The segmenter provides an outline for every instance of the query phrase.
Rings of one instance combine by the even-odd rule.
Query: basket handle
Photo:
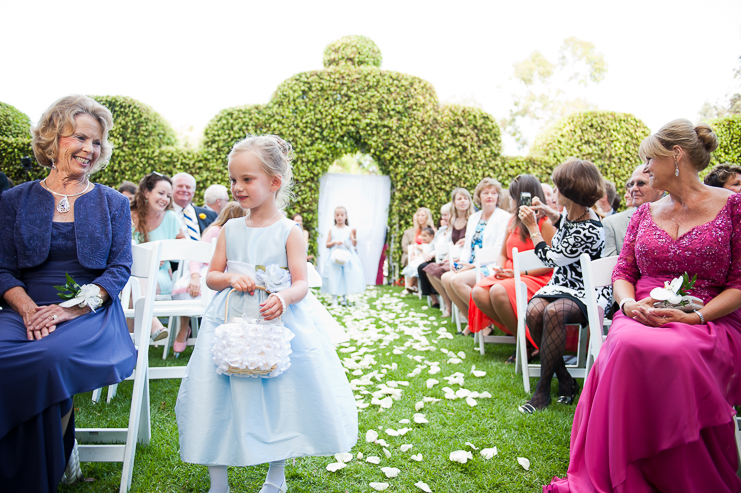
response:
[[[233,288],[229,288],[231,289],[229,293],[227,295],[225,303],[225,309],[224,322],[226,323],[228,318],[228,314],[229,298],[233,292],[237,291],[237,290]],[[263,291],[269,294],[273,294],[265,288],[260,286],[255,286],[255,290],[258,290]]]

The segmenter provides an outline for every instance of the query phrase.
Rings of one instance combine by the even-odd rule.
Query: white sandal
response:
[[[281,486],[279,486],[267,480],[264,482],[263,486],[267,485],[277,489],[279,493],[287,493],[288,489],[287,483],[286,483],[285,479],[284,479]]]
[[[83,478],[79,458],[79,453],[77,440],[75,440],[69,460],[64,473],[61,479],[61,483],[65,485],[70,485]]]

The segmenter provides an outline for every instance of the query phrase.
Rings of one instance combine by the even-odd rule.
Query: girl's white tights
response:
[[[228,493],[229,490],[228,483],[227,466],[208,466],[211,484],[209,491],[209,493]]]
[[[266,484],[265,483],[259,493],[279,493],[279,488],[283,486],[285,479],[284,471],[285,465],[285,460],[270,462],[266,480],[278,487],[274,487]]]

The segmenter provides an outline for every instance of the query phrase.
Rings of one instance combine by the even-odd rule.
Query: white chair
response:
[[[527,294],[527,286],[521,281],[520,272],[541,268],[547,268],[540,260],[533,250],[519,252],[517,248],[513,248],[513,267],[515,278],[517,311],[518,315],[517,356],[517,366],[522,372],[525,391],[530,393],[530,377],[540,377],[541,369],[540,364],[528,364],[527,359],[526,326]],[[579,338],[578,342],[576,364],[567,364],[566,366],[571,376],[575,378],[586,378],[585,364],[586,360],[586,350],[588,326],[575,325],[579,332]]]
[[[475,260],[474,264],[476,275],[476,283],[478,284],[482,278],[481,268],[496,261],[498,257],[501,253],[501,249],[497,249],[493,247],[483,248],[475,247]],[[478,344],[481,356],[485,354],[485,343],[494,343],[515,344],[517,339],[513,336],[483,336],[481,331],[474,334],[474,345]]]
[[[741,419],[737,416],[734,421],[735,425],[735,435],[737,446],[737,450],[739,458],[739,468],[737,474],[741,479],[741,432],[739,428],[741,427]]]
[[[133,380],[132,400],[127,428],[77,428],[75,432],[79,445],[79,454],[81,462],[123,462],[123,467],[120,488],[121,493],[127,492],[131,485],[137,443],[148,446],[151,436],[149,387],[148,355],[151,321],[153,316],[154,290],[149,290],[147,295],[135,301],[135,327],[133,336],[138,353],[134,373],[126,380]],[[131,272],[133,277],[149,279],[150,283],[155,283],[160,261],[161,245],[155,245],[151,248],[132,246],[133,262]]]
[[[592,260],[588,254],[582,254],[580,258],[585,286],[590,338],[585,367],[585,378],[599,354],[601,348],[606,337],[603,326],[604,312],[597,304],[595,289],[612,284],[612,272],[619,257],[615,256]]]
[[[456,260],[459,260],[462,248],[453,244],[454,243],[450,242],[448,248],[448,260],[451,273],[454,269],[454,264]],[[456,323],[457,331],[461,332],[462,315],[459,311],[455,303],[451,303],[451,319]],[[465,317],[466,322],[468,317]]]

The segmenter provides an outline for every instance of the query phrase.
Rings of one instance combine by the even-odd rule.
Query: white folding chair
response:
[[[198,328],[196,319],[204,315],[213,295],[212,291],[206,287],[204,282],[202,286],[202,293],[200,299],[192,300],[174,300],[169,296],[156,295],[154,309],[154,316],[158,318],[163,317],[169,317],[168,325],[169,337],[163,341],[164,348],[163,353],[163,360],[167,357],[171,342],[175,339],[180,327],[180,316],[195,317],[192,327],[192,333],[187,342],[191,346],[196,345]],[[152,243],[161,243],[163,247],[161,261],[179,261],[179,272],[187,271],[189,261],[204,263],[210,263],[215,249],[215,243],[210,243],[182,239],[166,240],[142,244],[146,247]],[[151,373],[151,378],[178,378],[176,377],[160,377],[160,368]],[[179,275],[174,275],[174,281],[178,279]],[[158,345],[160,341],[150,343]]]
[[[739,458],[739,468],[737,474],[741,479],[741,432],[739,428],[741,427],[741,420],[738,416],[734,419],[735,427],[735,435],[737,446],[737,450]]]
[[[127,492],[131,485],[137,443],[148,446],[151,435],[149,387],[148,352],[155,291],[150,289],[145,296],[135,301],[135,327],[133,336],[138,353],[134,373],[126,380],[133,380],[132,400],[127,428],[76,428],[75,434],[79,444],[79,454],[81,462],[123,462],[123,467],[120,488],[121,493]],[[161,245],[155,245],[151,248],[132,246],[133,262],[130,275],[139,278],[145,278],[155,284],[160,261]]]
[[[502,250],[492,247],[485,248],[475,247],[475,260],[474,264],[476,275],[476,283],[478,284],[482,278],[481,268],[496,261]],[[474,333],[474,345],[478,344],[481,356],[485,354],[485,343],[494,343],[515,344],[517,339],[513,336],[483,336],[481,331]]]
[[[527,286],[521,281],[520,272],[541,268],[547,268],[540,260],[533,250],[519,252],[517,248],[513,248],[513,266],[516,288],[516,299],[518,318],[517,355],[517,366],[522,372],[525,391],[530,393],[530,377],[541,377],[541,366],[537,364],[528,364],[527,359],[526,326],[525,318],[527,307]],[[585,364],[586,360],[586,350],[588,326],[573,325],[579,330],[576,364],[567,364],[566,367],[572,377],[577,378],[586,378]]]
[[[454,269],[454,265],[455,261],[459,259],[462,248],[453,244],[451,241],[448,248],[448,260],[451,273]],[[461,332],[462,315],[459,311],[455,303],[451,303],[451,319],[456,323],[457,331]],[[465,319],[467,322],[467,317]]]
[[[586,300],[590,337],[585,368],[585,379],[598,356],[603,343],[606,338],[603,327],[604,311],[597,304],[595,289],[612,285],[612,272],[619,257],[614,256],[593,260],[586,254],[582,254],[580,258],[586,293]]]

